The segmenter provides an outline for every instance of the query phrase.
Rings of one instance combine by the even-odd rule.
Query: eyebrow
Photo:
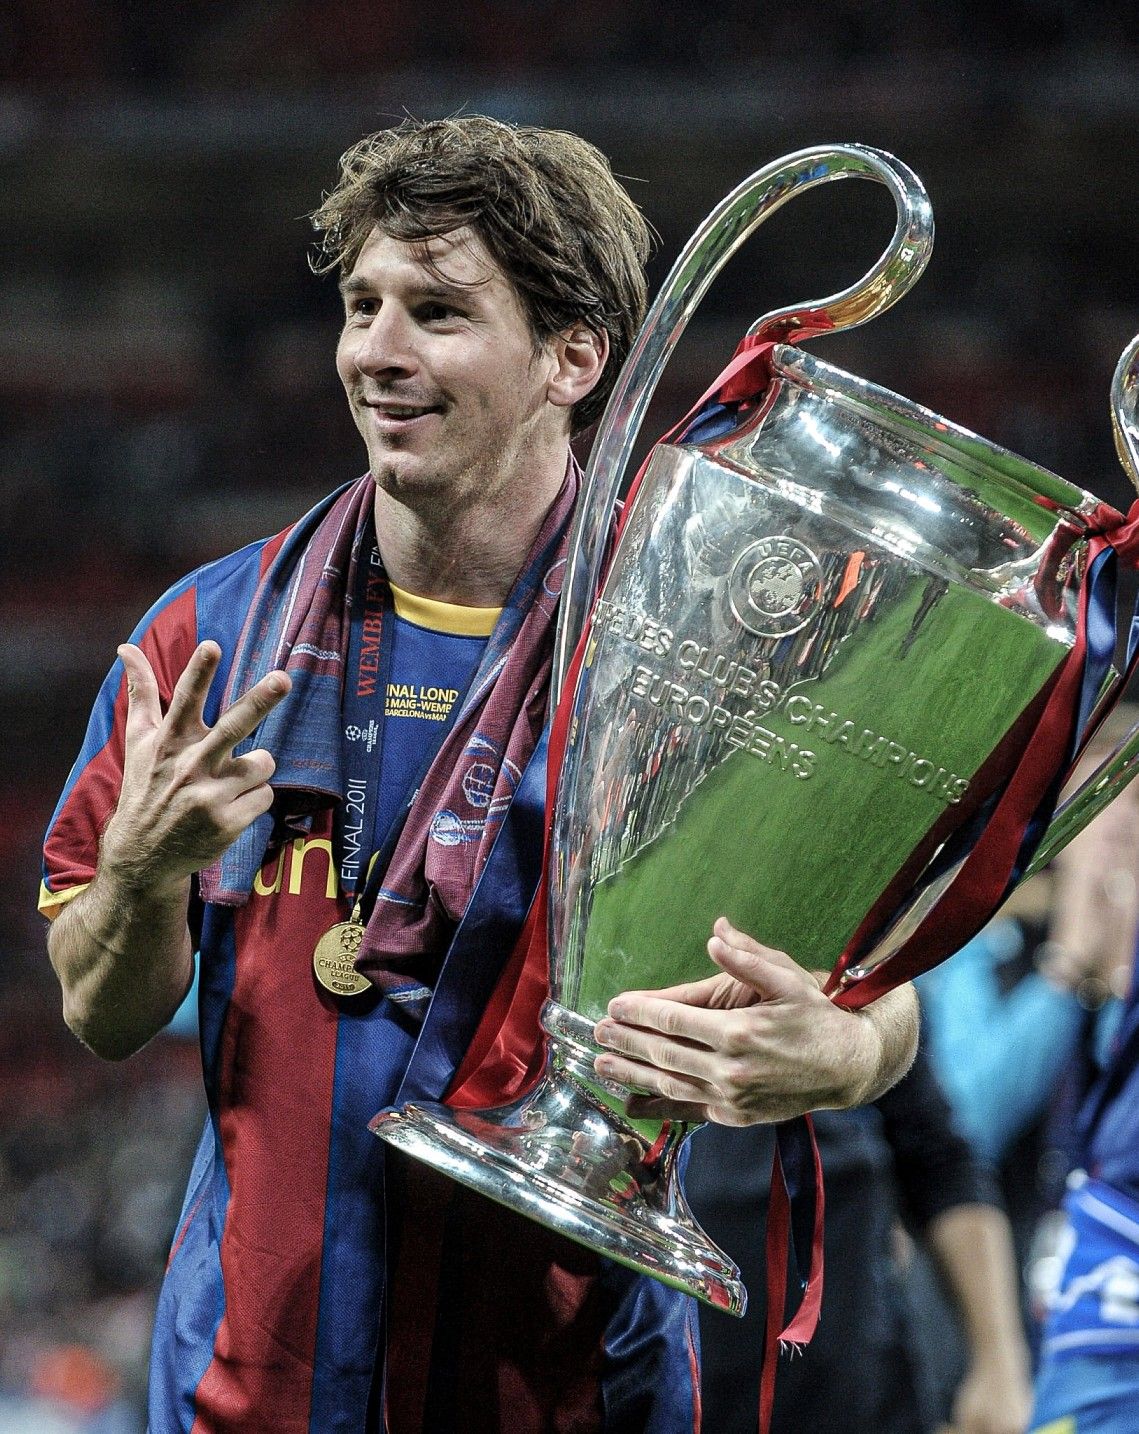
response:
[[[412,297],[418,300],[451,300],[469,298],[474,291],[482,287],[487,280],[480,279],[468,284],[457,284],[451,285],[440,282],[431,283],[415,286],[410,292]],[[343,297],[374,292],[374,285],[362,276],[349,276],[339,282],[339,290]]]

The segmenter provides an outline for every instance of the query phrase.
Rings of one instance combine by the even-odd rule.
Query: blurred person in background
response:
[[[999,1168],[1022,1265],[1026,1261],[1041,1217],[1054,1208],[1075,1154],[1072,1144],[1072,1108],[1109,1048],[1129,983],[1138,886],[1131,867],[1139,870],[1134,796],[1129,791],[1109,807],[1055,859],[1048,869],[1015,890],[996,919],[949,962],[920,977],[918,984],[928,1024],[931,1055],[960,1127],[980,1157]],[[1117,735],[1132,724],[1134,708],[1114,715],[1108,726]],[[1108,743],[1098,741],[1079,779],[1108,752]]]
[[[621,1269],[389,1152],[366,1130],[371,1115],[409,1091],[441,1098],[483,1015],[539,874],[545,713],[557,591],[579,478],[569,439],[597,418],[644,311],[647,226],[597,150],[572,135],[470,118],[403,125],[364,139],[343,158],[338,186],[315,214],[323,269],[339,269],[345,316],[336,361],[371,467],[286,531],[190,574],[149,611],[109,674],[46,839],[43,901],[68,1024],[98,1054],[121,1059],[148,1041],[184,998],[199,951],[199,1017],[209,1111],[159,1301],[151,1369],[151,1429],[310,1431],[689,1429],[699,1420],[693,1310],[686,1296]],[[646,1089],[649,1107],[742,1124],[873,1098],[906,1068],[917,1032],[912,991],[895,992],[858,1014],[838,1010],[792,959],[719,922],[708,949],[720,970],[686,1004],[635,992],[598,1029],[600,1074]],[[471,934],[491,923],[503,935],[492,945]],[[746,1031],[747,1058],[727,1057]]]
[[[951,1412],[953,1434],[1024,1434],[1031,1403],[1029,1356],[1021,1328],[1011,1236],[991,1171],[975,1157],[953,1123],[950,1109],[923,1048],[903,1080],[872,1104],[854,1111],[822,1111],[814,1119],[826,1183],[825,1282],[819,1329],[800,1355],[781,1360],[771,1434],[844,1434],[855,1430],[886,1434],[946,1434],[942,1416]],[[773,1139],[763,1127],[740,1131],[709,1125],[695,1135],[685,1188],[707,1231],[740,1262],[752,1297],[744,1320],[730,1321],[717,1311],[700,1311],[706,1424],[718,1434],[752,1434],[765,1318],[762,1239],[767,1184],[755,1176],[770,1166]],[[945,1323],[927,1324],[928,1310],[915,1308],[909,1265],[915,1254],[909,1229],[933,1263],[964,1334],[964,1365],[947,1369],[931,1343],[953,1338]]]
[[[1135,967],[1139,954],[1139,796],[1133,784],[1069,847],[1059,873],[1046,969],[1074,987],[1093,1017],[1089,1037],[1072,1067],[1075,1094],[1066,1142],[1073,1158],[1052,1260],[1054,1284],[1043,1292],[1045,1308],[1032,1428],[1038,1434],[1128,1434],[1139,1423],[1139,988]]]
[[[977,1151],[1001,1163],[1027,1279],[1028,1325],[1040,1344],[1032,1430],[1049,1434],[1117,1434],[1135,1430],[1139,1396],[1139,1032],[1134,973],[1139,914],[1139,795],[1132,784],[1061,853],[1048,869],[1014,893],[998,919],[952,960],[919,980],[923,1004],[931,1016],[931,1054]],[[1133,724],[1137,710],[1129,703],[1112,714],[1075,776],[1081,782]],[[1061,1219],[1052,1210],[1070,1173]]]

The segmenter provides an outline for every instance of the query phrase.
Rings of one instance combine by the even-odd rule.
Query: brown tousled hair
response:
[[[347,276],[375,226],[394,239],[417,243],[468,226],[479,238],[519,293],[536,347],[578,322],[609,334],[610,356],[597,386],[574,407],[573,432],[589,427],[599,416],[646,312],[645,264],[650,250],[650,228],[597,147],[569,132],[509,124],[485,116],[471,115],[433,121],[409,120],[361,139],[341,157],[338,184],[310,217],[319,239],[311,264],[318,274],[337,268]]]

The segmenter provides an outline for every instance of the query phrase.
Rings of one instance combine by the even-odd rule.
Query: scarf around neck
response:
[[[413,981],[430,989],[545,723],[557,602],[563,578],[569,527],[580,484],[580,469],[571,454],[563,482],[512,587],[461,707],[417,791],[382,880],[357,959],[358,969],[383,990]],[[276,760],[273,809],[250,824],[213,865],[198,874],[202,899],[221,905],[243,906],[271,844],[306,828],[314,811],[343,801],[341,758],[342,695],[358,563],[369,558],[375,488],[367,475],[326,498],[293,528],[256,588],[233,658],[223,711],[272,669],[285,669],[293,688],[235,752],[266,748]],[[495,772],[489,803],[485,797],[488,766]],[[465,780],[477,766],[479,782]],[[393,620],[389,602],[382,621]]]

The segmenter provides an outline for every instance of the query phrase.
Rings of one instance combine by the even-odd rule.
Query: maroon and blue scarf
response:
[[[356,964],[381,988],[417,980],[431,985],[487,859],[517,783],[535,747],[545,721],[557,600],[563,575],[569,526],[580,483],[580,470],[571,456],[564,482],[514,583],[463,703],[417,792],[383,878]],[[237,751],[266,748],[276,760],[274,809],[250,825],[213,866],[199,874],[203,899],[223,905],[244,905],[273,838],[303,830],[316,810],[343,798],[340,739],[342,694],[357,564],[368,559],[375,488],[367,475],[327,498],[293,528],[257,587],[234,657],[223,706],[230,705],[272,669],[286,670],[293,688]],[[487,809],[469,812],[462,782],[464,752],[476,749],[480,760],[497,771],[488,816],[479,840],[455,844],[435,837],[439,812],[483,818]]]

